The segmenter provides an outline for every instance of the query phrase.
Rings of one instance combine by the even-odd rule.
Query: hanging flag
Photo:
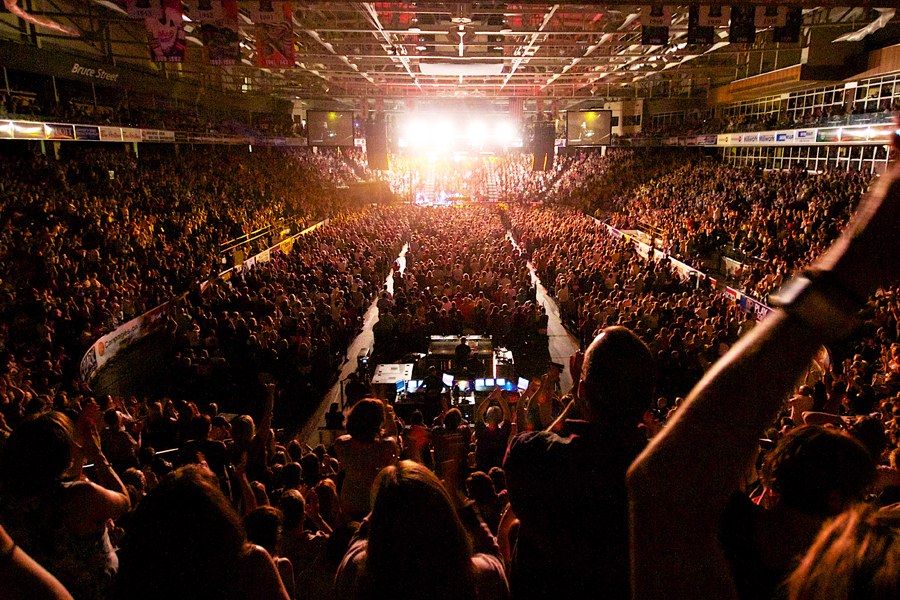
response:
[[[715,27],[707,25],[700,26],[700,11],[702,7],[695,5],[689,7],[688,23],[687,42],[690,45],[712,45],[715,41]]]
[[[800,39],[800,34],[803,22],[802,8],[798,7],[788,7],[784,25],[775,27],[773,33],[773,41],[779,43],[798,43]]]
[[[150,46],[152,58],[155,62],[180,62],[184,60],[186,35],[184,30],[181,0],[156,0],[155,5],[154,16],[145,19],[146,27],[150,35]]]
[[[235,0],[199,0],[198,13],[200,20],[200,31],[209,64],[216,66],[232,66],[240,62],[240,41],[238,31],[238,8]]]
[[[272,0],[260,0],[251,13],[251,18],[256,25],[257,38],[256,43],[257,64],[261,67],[292,67],[295,63],[295,54],[292,27],[292,8],[291,3]]]
[[[642,32],[641,45],[663,45],[668,43],[668,33],[672,18],[672,7],[661,5],[641,6],[641,16]]]
[[[754,43],[756,30],[755,21],[755,6],[732,6],[731,11],[731,22],[729,34],[729,42],[739,44],[750,44]]]

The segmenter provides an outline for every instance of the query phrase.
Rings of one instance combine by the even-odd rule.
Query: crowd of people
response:
[[[855,171],[834,170],[814,175],[801,168],[782,171],[764,172],[757,168],[737,168],[721,164],[716,161],[693,159],[663,175],[650,180],[632,192],[615,196],[615,212],[608,218],[611,224],[622,230],[642,230],[660,238],[653,242],[675,257],[696,264],[712,256],[730,256],[742,265],[732,273],[734,286],[759,299],[764,299],[796,270],[809,263],[830,245],[844,227],[872,179],[872,175]]]
[[[422,208],[408,214],[410,233],[402,280],[395,280],[393,296],[384,291],[378,305],[381,314],[374,328],[376,352],[393,360],[412,352],[427,352],[431,336],[491,335],[495,345],[510,348],[519,366],[529,363],[530,357],[545,356],[547,352],[547,314],[536,301],[536,290],[522,253],[507,236],[507,231],[498,209],[472,206],[452,209]],[[483,376],[490,364],[471,367],[472,378]]]
[[[0,340],[9,389],[2,402],[2,411],[11,425],[21,419],[29,401],[39,403],[76,378],[81,356],[98,337],[159,305],[194,289],[204,280],[223,270],[223,245],[239,237],[250,241],[235,248],[247,256],[267,245],[288,226],[297,230],[331,213],[338,203],[314,158],[279,153],[280,160],[227,148],[207,148],[202,152],[184,149],[176,159],[169,149],[144,149],[141,157],[100,147],[72,147],[57,162],[40,155],[10,153],[3,158],[7,167],[0,176],[3,220],[0,242],[3,259]],[[273,225],[280,226],[264,238],[246,235]]]
[[[869,179],[860,173],[759,172],[674,153],[621,153],[576,155],[525,185],[545,203],[531,206],[528,194],[492,207],[344,206],[325,182],[344,183],[354,168],[334,154],[250,154],[222,148],[199,154],[133,156],[90,149],[57,160],[12,154],[0,183],[6,225],[0,232],[4,258],[0,402],[0,579],[29,597],[82,598],[382,598],[391,593],[420,598],[688,597],[772,598],[784,591],[791,600],[831,598],[849,585],[846,597],[874,599],[898,577],[889,571],[896,517],[878,508],[900,498],[900,288],[890,255],[900,243],[898,172],[886,174],[852,222]],[[582,347],[568,364],[575,388],[557,391],[559,365],[535,375],[521,395],[495,390],[475,406],[470,421],[445,404],[434,420],[416,411],[401,418],[357,378],[348,414],[332,409],[326,422],[341,435],[329,446],[308,447],[292,434],[301,413],[329,385],[370,305],[376,306],[375,349],[385,360],[420,351],[432,335],[488,334],[514,351],[547,345],[548,313],[539,304],[531,268]],[[177,297],[161,343],[169,361],[162,398],[115,398],[97,395],[72,375],[80,352],[100,334],[154,304]],[[688,262],[728,244],[776,270],[773,278],[742,274],[747,289],[764,293],[810,263],[806,294],[790,296],[761,323],[703,277],[678,271],[669,258],[645,257],[591,215],[606,195],[610,222],[620,229],[652,228],[655,245]],[[220,274],[222,243],[290,216],[307,223],[327,214],[331,220],[262,261]],[[524,162],[514,156],[498,163],[507,185],[523,185]],[[457,347],[452,368],[464,379],[478,377],[478,364]],[[841,579],[851,556],[864,559],[849,584]],[[400,162],[398,182],[420,169]],[[2,569],[24,573],[13,584]]]

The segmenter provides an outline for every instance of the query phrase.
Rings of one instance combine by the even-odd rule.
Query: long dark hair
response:
[[[246,535],[239,517],[218,486],[217,478],[205,467],[189,465],[180,468],[168,476],[140,502],[120,553],[120,569],[116,597],[123,599],[140,599],[177,598],[211,600],[227,599],[233,595],[241,561],[246,549]]]
[[[0,486],[5,494],[20,497],[46,492],[63,480],[73,460],[72,449],[74,441],[74,426],[71,420],[63,413],[52,411],[27,418],[15,429],[7,441],[0,456]]]
[[[471,541],[457,514],[450,496],[436,476],[425,467],[412,461],[403,461],[382,470],[374,483],[372,508],[366,561],[361,582],[360,596],[367,598],[385,598],[393,596],[417,599],[474,599],[476,595]]]

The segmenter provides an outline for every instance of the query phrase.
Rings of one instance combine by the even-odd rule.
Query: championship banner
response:
[[[731,9],[731,18],[729,36],[729,43],[746,44],[754,44],[756,31],[755,18],[756,11],[754,6],[733,6]]]
[[[257,37],[257,65],[261,67],[274,67],[278,68],[291,67],[295,66],[295,56],[292,26],[292,6],[290,2],[284,2],[269,0],[260,0],[255,9],[251,11],[251,18],[256,25]]]
[[[664,45],[668,43],[668,34],[672,19],[672,7],[661,5],[641,6],[641,18],[642,30],[641,45]]]
[[[689,6],[687,41],[688,45],[710,45],[714,43],[715,31],[715,27],[708,25],[700,25],[700,14],[701,8],[706,8],[708,13],[709,7],[702,7],[695,5]]]
[[[238,32],[238,8],[235,0],[200,0],[198,8],[201,23],[200,27],[201,35],[209,64],[217,66],[232,66],[238,64],[240,60],[240,42]],[[205,5],[210,6],[210,10],[205,10]]]
[[[145,19],[152,18],[158,14],[158,7],[157,9],[158,0],[126,0],[125,5],[129,17],[133,19]]]
[[[774,27],[773,35],[773,41],[777,43],[798,43],[800,39],[800,34],[803,22],[802,11],[800,7],[787,7],[784,25]]]
[[[730,19],[730,7],[726,6],[708,5],[702,5],[698,7],[698,25],[702,27],[711,27],[728,26]]]
[[[777,27],[783,27],[786,23],[788,7],[784,6],[770,5],[764,6],[755,6],[755,17],[754,22],[756,27],[760,28]]]
[[[155,0],[154,16],[145,19],[145,24],[150,36],[150,46],[151,54],[153,62],[183,62],[185,53],[186,36],[184,28],[181,0]]]

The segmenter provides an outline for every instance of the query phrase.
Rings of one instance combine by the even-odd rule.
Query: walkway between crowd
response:
[[[325,414],[332,403],[341,403],[342,391],[342,386],[345,379],[358,368],[358,355],[364,350],[371,350],[374,345],[374,337],[372,329],[378,319],[377,296],[365,314],[362,330],[350,345],[347,351],[348,360],[344,363],[337,381],[324,396],[320,405],[301,431],[298,439],[305,442],[314,447],[320,443],[318,431],[325,423]],[[400,275],[405,271],[406,263],[405,256],[409,246],[405,244],[397,259]],[[392,295],[394,290],[394,274],[393,270],[388,274],[385,283],[387,289]]]
[[[561,321],[559,307],[553,298],[547,293],[546,289],[542,284],[530,259],[527,263],[531,277],[537,292],[537,300],[544,308],[548,316],[549,351],[552,361],[564,365],[563,371],[560,376],[560,388],[565,394],[571,387],[573,382],[569,367],[570,358],[579,350],[579,341],[566,330]],[[520,247],[509,231],[507,236],[518,249]]]

